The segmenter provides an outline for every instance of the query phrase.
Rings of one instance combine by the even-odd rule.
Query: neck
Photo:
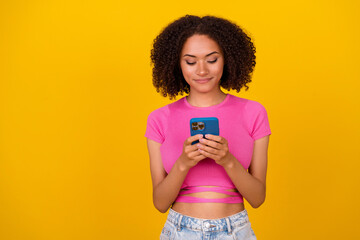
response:
[[[226,94],[219,89],[219,91],[211,93],[202,93],[194,92],[190,91],[189,96],[188,94],[187,99],[188,103],[192,105],[192,106],[201,107],[207,107],[219,104],[220,103],[226,98]]]

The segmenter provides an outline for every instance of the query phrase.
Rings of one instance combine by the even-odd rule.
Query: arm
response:
[[[250,167],[249,168],[249,173],[241,164],[228,150],[227,141],[222,137],[210,135],[208,138],[214,141],[202,140],[203,144],[199,145],[202,154],[213,159],[224,168],[231,180],[242,195],[248,201],[252,207],[257,208],[265,201],[266,189],[267,154],[268,151],[269,135],[255,141],[254,144],[253,155]]]
[[[153,189],[153,202],[156,209],[163,213],[167,211],[178,195],[182,184],[190,168],[194,166],[201,160],[205,158],[197,150],[196,146],[190,143],[201,138],[203,135],[197,135],[187,139],[184,144],[183,152],[172,167],[171,171],[167,174],[163,166],[161,156],[160,148],[161,144],[157,142],[150,139],[147,140],[148,149],[150,160],[150,167],[152,179]]]

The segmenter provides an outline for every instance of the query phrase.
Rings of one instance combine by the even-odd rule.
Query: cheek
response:
[[[186,66],[181,66],[181,68],[183,75],[185,79],[189,77],[189,75],[190,77],[192,73],[191,69],[190,69]]]
[[[223,72],[223,66],[219,65],[221,66],[217,66],[213,68],[213,73],[217,75],[220,75],[220,78]]]

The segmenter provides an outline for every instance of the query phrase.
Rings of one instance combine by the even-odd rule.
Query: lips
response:
[[[213,78],[204,78],[200,79],[195,79],[195,83],[196,82],[200,84],[203,84],[208,82]]]

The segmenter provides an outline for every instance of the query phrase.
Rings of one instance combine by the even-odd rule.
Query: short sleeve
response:
[[[253,101],[254,105],[252,111],[253,114],[250,119],[250,123],[251,129],[250,133],[251,137],[255,140],[259,139],[263,137],[271,134],[271,132],[267,113],[266,109],[259,103]]]
[[[163,116],[161,109],[158,109],[149,114],[147,121],[147,125],[145,135],[145,137],[160,143],[162,144],[164,142],[165,138],[166,116]]]

